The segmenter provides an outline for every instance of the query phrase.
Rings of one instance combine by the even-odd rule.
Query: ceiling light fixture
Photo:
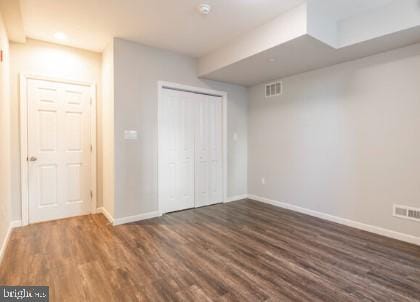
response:
[[[67,40],[67,35],[62,32],[58,32],[54,34],[54,38],[58,40],[63,41]]]
[[[201,14],[205,16],[209,15],[211,11],[211,5],[203,3],[198,6],[198,9],[200,13]]]

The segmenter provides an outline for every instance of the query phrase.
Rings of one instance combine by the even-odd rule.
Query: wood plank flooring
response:
[[[420,301],[420,247],[404,243],[249,200],[236,202],[170,214],[163,217],[126,225],[111,227],[102,215],[92,215],[32,225],[17,229],[13,233],[0,269],[0,284],[15,285],[50,285],[51,301],[274,301]]]

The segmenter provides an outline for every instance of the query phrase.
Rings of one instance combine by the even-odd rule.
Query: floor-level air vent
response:
[[[277,81],[272,83],[266,84],[265,95],[266,98],[268,98],[282,95],[283,86],[281,81]]]
[[[394,208],[393,215],[400,218],[408,219],[418,221],[420,222],[420,209],[404,206],[398,205],[394,205]]]

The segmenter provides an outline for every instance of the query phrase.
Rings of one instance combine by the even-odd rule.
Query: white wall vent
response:
[[[265,97],[268,98],[282,95],[283,90],[283,86],[281,81],[277,81],[275,82],[269,83],[265,85]]]
[[[398,205],[394,205],[393,215],[396,217],[413,220],[420,222],[420,210],[419,208],[415,208],[404,206]]]

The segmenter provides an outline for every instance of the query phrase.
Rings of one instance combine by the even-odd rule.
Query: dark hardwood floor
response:
[[[0,269],[0,284],[15,285],[50,285],[51,301],[335,301],[420,301],[420,247],[404,243],[253,201],[245,200],[237,202],[175,213],[154,219],[116,227],[110,226],[102,215],[93,215],[32,225],[17,229],[13,233]]]

